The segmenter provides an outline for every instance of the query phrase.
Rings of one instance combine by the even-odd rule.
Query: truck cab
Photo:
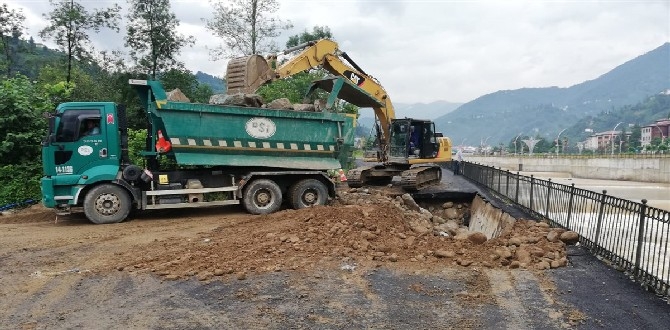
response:
[[[42,154],[44,175],[41,184],[44,205],[48,207],[65,209],[77,205],[86,188],[97,182],[115,180],[120,171],[121,153],[120,135],[118,123],[117,106],[110,102],[72,102],[59,105],[54,114],[49,115],[49,128],[48,133],[43,142]]]

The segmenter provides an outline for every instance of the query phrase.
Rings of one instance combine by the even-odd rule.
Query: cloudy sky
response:
[[[282,46],[287,37],[317,25],[329,27],[342,50],[347,52],[366,72],[376,77],[396,102],[429,102],[439,100],[466,102],[491,92],[527,87],[568,86],[596,78],[619,65],[670,41],[670,0],[541,1],[445,0],[280,0],[280,9],[276,16],[292,21],[294,28],[283,33],[278,42]],[[226,60],[212,61],[205,48],[221,42],[204,28],[202,19],[211,17],[211,6],[208,0],[172,0],[172,7],[181,23],[180,32],[197,37],[196,46],[182,51],[181,58],[191,71],[201,71],[218,76],[225,75]],[[42,40],[36,35],[47,23],[41,15],[51,9],[47,0],[5,0],[13,8],[21,8],[26,16],[27,33],[38,42],[55,47],[52,42]],[[123,50],[123,30],[118,36],[108,31],[92,36],[96,49]],[[88,8],[108,6],[118,1],[78,0]]]

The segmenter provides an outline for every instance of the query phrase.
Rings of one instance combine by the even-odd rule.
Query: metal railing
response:
[[[461,169],[463,176],[476,183],[491,190],[502,197],[514,203],[532,215],[546,219],[554,226],[577,232],[580,236],[580,243],[600,259],[606,260],[617,269],[626,272],[633,280],[662,296],[670,298],[670,212],[649,206],[645,199],[640,203],[611,196],[605,191],[601,193],[560,184],[523,175],[498,168],[466,162],[462,162]]]

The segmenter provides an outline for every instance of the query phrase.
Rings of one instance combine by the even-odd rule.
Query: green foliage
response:
[[[209,85],[200,84],[195,76],[190,71],[183,69],[172,69],[160,75],[160,80],[165,90],[168,91],[178,88],[189,98],[191,102],[203,103],[207,103],[212,94],[213,94],[212,89]]]
[[[279,80],[273,82],[269,84],[262,86],[257,92],[266,102],[281,98],[288,98],[293,103],[303,103],[306,93],[312,82],[312,81],[323,78],[322,72],[302,72],[292,76]]]
[[[278,37],[281,31],[292,27],[291,23],[272,16],[279,10],[279,4],[277,0],[233,0],[226,2],[217,2],[212,4],[214,8],[213,18],[206,21],[206,27],[215,35],[223,40],[223,44],[211,50],[211,55],[217,58],[233,57],[245,55],[258,54],[266,52],[277,52],[277,46],[273,39]]]
[[[66,55],[67,63],[67,73],[66,82],[70,82],[71,78],[72,63],[76,60],[81,61],[90,61],[92,57],[92,46],[90,42],[89,31],[98,32],[105,27],[118,31],[118,22],[120,18],[120,6],[117,4],[109,8],[102,10],[96,10],[89,12],[79,3],[72,0],[50,0],[50,3],[53,8],[50,13],[42,15],[49,21],[49,25],[39,32],[40,36],[45,39],[52,39]]]
[[[15,63],[19,45],[19,38],[24,27],[25,16],[19,11],[9,9],[7,4],[3,3],[0,7],[0,45],[5,56],[5,62],[2,64],[6,67],[7,77],[10,77],[14,64]]]
[[[28,163],[39,163],[40,155],[40,142],[46,134],[46,122],[42,117],[43,112],[51,110],[51,104],[48,97],[37,90],[33,84],[24,76],[20,76],[5,80],[0,83],[0,133],[0,165],[6,165]],[[56,86],[51,89],[56,90]]]
[[[41,165],[39,161],[34,161],[30,163],[11,165],[4,165],[0,166],[0,183],[3,187],[0,191],[0,205],[18,202],[22,202],[28,199],[41,200],[40,183]]]
[[[144,166],[144,160],[141,153],[145,148],[146,144],[147,129],[134,129],[128,128],[128,150],[129,156],[131,163],[140,166]]]
[[[316,41],[322,39],[329,39],[333,40],[333,36],[328,26],[313,26],[311,33],[305,29],[301,34],[290,36],[286,44],[287,48],[293,47],[310,41]]]
[[[127,27],[127,32],[125,40],[131,56],[138,66],[140,71],[147,72],[155,79],[158,73],[183,66],[176,58],[182,48],[194,44],[194,36],[184,36],[176,32],[179,24],[175,14],[170,11],[170,0],[129,0],[130,9],[127,17],[129,21]]]

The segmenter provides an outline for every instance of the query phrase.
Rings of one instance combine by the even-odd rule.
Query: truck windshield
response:
[[[78,140],[80,136],[84,135],[86,131],[86,124],[87,120],[96,120],[99,128],[100,116],[100,110],[67,110],[63,112],[57,128],[55,142],[72,142]]]

